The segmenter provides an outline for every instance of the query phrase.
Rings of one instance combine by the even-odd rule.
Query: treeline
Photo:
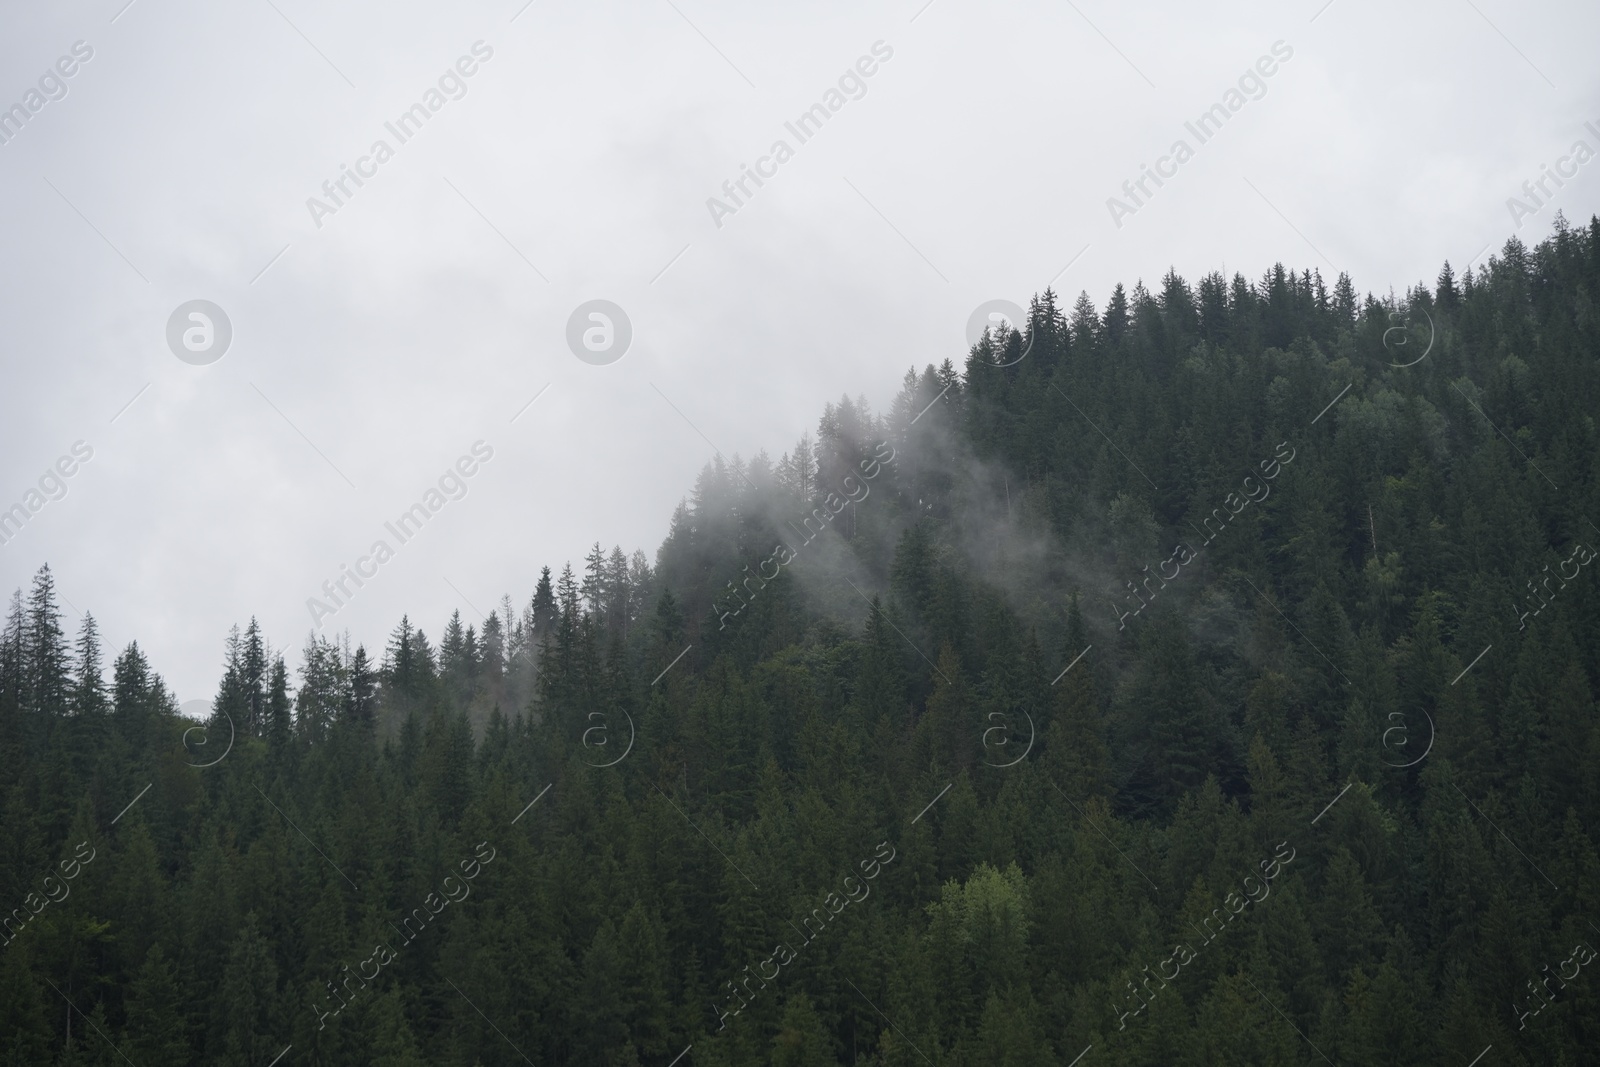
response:
[[[7,1064],[94,1063],[285,1064],[1038,1064],[1473,1063],[1590,1063],[1600,1042],[1600,988],[1584,966],[1599,938],[1600,590],[1596,587],[1600,226],[1558,223],[1551,238],[1381,301],[1307,270],[1117,287],[1104,308],[1035,296],[1024,329],[988,335],[956,366],[912,371],[883,412],[845,397],[787,454],[712,462],[678,510],[654,561],[594,547],[579,572],[545,569],[527,604],[427,635],[403,618],[380,650],[313,634],[292,672],[254,622],[228,637],[212,719],[196,731],[136,644],[117,654],[105,681],[92,617],[68,640],[48,568],[13,603],[0,643],[0,764],[5,767],[0,885],[14,897],[0,952],[0,1055]]]

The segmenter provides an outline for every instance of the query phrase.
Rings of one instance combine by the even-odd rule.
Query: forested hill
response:
[[[1600,1062],[1600,856],[1600,602],[1594,546],[1600,542],[1600,222],[1558,223],[1551,238],[1381,301],[1307,271],[1117,287],[1104,308],[1037,295],[1024,330],[988,335],[957,365],[912,371],[885,410],[842,399],[789,454],[713,461],[677,512],[655,559],[600,549],[485,620],[401,620],[383,648],[315,634],[289,665],[253,622],[227,640],[212,721],[195,730],[136,644],[117,653],[105,678],[92,617],[70,638],[47,569],[12,604],[0,648],[1,1061],[7,1064],[753,1065],[1583,1064]]]

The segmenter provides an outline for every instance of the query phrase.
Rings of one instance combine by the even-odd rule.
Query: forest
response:
[[[887,406],[842,396],[783,456],[711,457],[653,555],[595,546],[482,617],[397,621],[388,636],[314,631],[287,661],[253,618],[218,636],[219,678],[209,720],[188,719],[140,645],[103,650],[93,614],[64,614],[48,566],[11,599],[0,642],[0,1055],[4,1065],[647,1065],[651,1067],[1385,1065],[1600,1064],[1600,787],[1600,567],[1600,217],[1580,227],[1560,217],[1534,248],[1512,239],[1479,266],[1378,297],[1309,269],[1117,285],[1103,306],[1036,294],[1019,329],[997,327],[963,355],[911,368]]]

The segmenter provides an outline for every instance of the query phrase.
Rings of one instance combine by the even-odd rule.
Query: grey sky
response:
[[[986,299],[1025,301],[1052,281],[1069,303],[1083,289],[1101,306],[1114,282],[1229,268],[1256,277],[1279,258],[1383,295],[1499,248],[1507,237],[1543,238],[1558,207],[1579,221],[1600,209],[1600,162],[1588,161],[1518,229],[1505,202],[1582,140],[1600,152],[1599,10],[1594,5],[1467,0],[1387,6],[1344,0],[1230,6],[908,2],[761,6],[697,0],[319,5],[293,0],[226,5],[110,0],[0,14],[0,108],[20,102],[79,40],[94,52],[0,151],[8,239],[0,256],[0,509],[16,504],[80,438],[94,454],[0,552],[0,583],[9,592],[48,560],[66,599],[100,619],[109,652],[137,638],[182,700],[212,695],[228,626],[257,614],[273,643],[297,650],[311,624],[305,603],[481,439],[494,450],[452,501],[327,624],[377,648],[404,611],[434,635],[449,611],[526,600],[541,565],[578,559],[593,540],[653,552],[714,443],[727,455],[785,451],[842,392],[886,406],[907,366],[963,358],[967,315]],[[633,322],[631,349],[607,367],[579,362],[564,341],[572,309],[594,297],[616,301]],[[167,349],[167,318],[190,299],[213,300],[232,321],[232,345],[217,363],[193,367]],[[494,52],[404,145],[386,129],[480,41]],[[881,40],[892,54],[804,145],[786,129]],[[1293,53],[1203,145],[1186,129],[1281,40]],[[719,228],[705,203],[782,138],[794,152]],[[382,138],[395,152],[317,228],[306,202]],[[1194,153],[1118,227],[1106,203],[1182,137]]]

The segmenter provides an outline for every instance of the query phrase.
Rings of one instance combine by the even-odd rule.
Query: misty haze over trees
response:
[[[92,616],[64,614],[48,567],[12,599],[0,643],[0,1064],[240,1064],[305,1064],[890,1065],[1179,1064],[1469,1064],[1592,1064],[1600,1047],[1600,978],[1584,966],[1600,939],[1600,592],[1590,560],[1599,541],[1600,219],[1552,235],[1383,301],[1306,270],[1117,286],[1104,306],[1038,294],[1023,330],[986,335],[965,360],[912,370],[884,409],[844,397],[784,456],[715,457],[679,508],[655,557],[596,544],[582,562],[546,567],[531,595],[482,617],[398,621],[386,639],[315,633],[287,659],[252,620],[227,635],[212,719],[197,731],[137,644],[103,651]]]

